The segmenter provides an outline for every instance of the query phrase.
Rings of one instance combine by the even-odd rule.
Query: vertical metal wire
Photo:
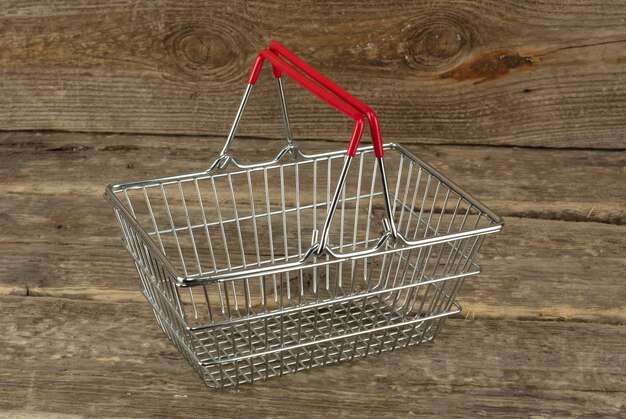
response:
[[[236,199],[232,181],[232,174],[228,174],[228,181],[232,202],[233,212],[237,234],[239,240],[239,244],[241,255],[242,264],[244,269],[247,268],[246,258],[245,255],[244,242],[241,229],[240,220],[239,214],[237,208],[237,201]]]
[[[284,248],[285,254],[284,259],[287,263],[289,259],[288,239],[286,210],[285,195],[284,168],[281,165],[279,170],[280,176],[280,183],[281,199],[282,217],[282,221],[284,244]],[[290,301],[291,297],[291,293],[290,286],[288,278],[286,278],[287,297]],[[281,300],[282,300],[283,296],[281,290]],[[282,280],[281,282],[281,289],[282,291]],[[282,301],[281,302],[281,308],[282,306]]]
[[[228,269],[232,269],[231,259],[230,258],[230,253],[228,249],[228,245],[222,216],[222,212],[216,187],[214,178],[210,178],[211,186],[214,200],[215,204],[216,214],[218,218],[218,222],[221,232],[225,255],[226,260]]]
[[[443,218],[445,211],[448,199],[449,199],[450,190],[448,189],[446,193],[444,201],[433,235],[435,236],[438,234],[441,222]],[[443,245],[442,247],[442,251],[440,252],[434,265],[433,271],[431,275],[432,278],[435,278],[436,273],[437,269],[442,257],[443,253]],[[435,206],[435,200],[433,203],[433,210]]]
[[[472,228],[472,229],[476,229],[476,228],[481,218],[482,215],[479,210],[474,224]],[[461,262],[463,259],[463,257],[460,257],[456,267],[454,268],[453,272],[458,272]],[[466,251],[467,243],[466,244],[463,248],[464,249],[460,252],[460,256],[465,255]]]
[[[409,161],[409,166],[407,172],[405,183],[405,189],[402,200],[400,201],[401,205],[401,210],[400,215],[398,221],[398,228],[402,227],[402,223],[404,215],[407,211],[406,206],[408,195],[411,184],[411,180],[413,168],[415,164],[411,161]],[[412,208],[407,210],[412,212]]]
[[[198,272],[198,274],[202,274],[203,271],[195,240],[191,221],[190,220],[189,213],[184,193],[182,186],[182,182],[178,182],[178,185],[181,198],[182,205],[186,221],[188,230],[190,236],[192,247],[196,261]]]
[[[313,163],[313,182],[312,199],[312,203],[313,233],[311,234],[315,235],[317,231],[317,166],[318,160],[314,158]],[[312,279],[313,293],[316,294],[318,293],[318,286],[317,282],[318,274],[318,266],[313,267]]]
[[[327,211],[327,218],[330,212],[331,199],[332,169],[332,158],[328,159],[327,174],[327,191],[326,195]],[[330,284],[330,269],[329,265],[326,265],[325,288],[327,292],[329,292]],[[329,256],[326,256],[327,261]]]
[[[418,195],[422,172],[421,166],[418,171],[417,178],[415,184],[415,188],[413,197],[411,201],[410,209],[411,213],[415,210],[415,206]],[[412,218],[416,218],[417,217],[408,217],[408,219],[404,235],[408,236]],[[418,214],[416,221],[416,225],[419,226],[419,216]]]
[[[339,249],[343,252],[344,240],[344,227],[345,213],[346,191],[347,187],[345,185],[342,189],[341,200],[340,222],[339,243]],[[339,269],[338,276],[336,279],[336,289],[338,284],[339,288],[342,286],[343,274],[343,269]],[[337,265],[342,265],[343,263],[342,261]],[[334,295],[337,296],[336,292]]]
[[[128,203],[128,208],[131,214],[135,219],[136,217],[136,215],[130,198],[127,190],[124,190],[124,194],[126,199],[127,205]]]
[[[395,218],[396,207],[399,200],[398,198],[399,194],[400,182],[401,184],[403,166],[404,158],[402,155],[400,158],[395,191],[393,195],[393,205],[392,214]]]
[[[279,77],[275,79],[277,84],[279,95],[279,97],[283,119],[288,146],[292,146],[292,135],[288,113],[286,103],[286,101],[283,84],[282,77]]]
[[[269,188],[268,179],[268,169],[264,167],[263,173],[264,179],[265,193],[267,213],[268,223],[269,248],[270,252],[270,260],[273,265],[275,260],[273,240],[272,225],[272,213],[271,209]],[[276,278],[275,274],[272,274],[274,296],[274,300],[277,301],[277,289]]]
[[[156,236],[162,251],[165,253],[165,250],[157,224],[149,198],[147,194],[146,188],[144,185],[142,188],[144,197],[149,213]]]
[[[296,209],[296,218],[297,240],[297,254],[299,258],[302,257],[302,242],[301,231],[302,227],[301,223],[300,200],[300,182],[299,171],[300,163],[294,164],[295,174],[295,183],[296,203],[295,201]],[[298,305],[301,304],[304,293],[303,274],[303,270],[299,268],[298,273],[299,284],[298,301]],[[297,359],[296,364],[297,366]]]
[[[250,170],[246,174],[247,177],[248,191],[250,198],[251,220],[253,228],[253,232],[257,264],[259,267],[261,263],[260,249],[258,236],[257,217],[254,200],[254,194],[251,177]]]
[[[365,237],[364,239],[365,243],[365,247],[369,246],[369,239],[371,224],[372,214],[372,210],[375,188],[377,172],[376,162],[373,166],[372,178],[370,188],[369,200],[368,205],[366,226],[365,231]],[[370,282],[367,276],[364,271],[364,279],[367,283],[366,288],[369,289]],[[365,258],[363,262],[365,267],[370,262],[370,258]]]
[[[359,164],[357,183],[356,190],[355,200],[354,221],[354,225],[352,251],[356,250],[356,244],[358,235],[359,213],[361,194],[362,177],[364,161],[364,156],[365,155],[361,154]]]
[[[450,249],[448,256],[443,268],[442,272],[442,276],[446,275],[450,272],[449,268],[451,261],[455,258],[458,253],[459,245],[459,241],[454,241],[449,243]],[[446,234],[449,234],[456,218],[462,199],[459,197],[456,204],[449,224],[447,229]]]
[[[173,219],[168,201],[164,188],[163,184],[161,184],[160,187],[167,214],[168,218],[175,241],[179,256],[181,261],[184,274],[187,276],[188,272],[181,248],[176,229]]]
[[[216,261],[210,234],[209,232],[208,223],[206,218],[206,214],[202,196],[197,179],[194,179],[194,183],[198,199],[201,214],[207,240],[208,249],[211,257],[212,267],[215,272],[218,268]]]
[[[447,303],[441,310],[448,311],[453,303],[456,295],[464,282],[464,278],[460,278],[456,280],[455,286],[450,294],[450,298],[448,299]],[[472,247],[472,251],[475,255],[480,247],[486,236],[478,236],[473,246]],[[466,264],[462,270],[467,270],[472,263],[473,257],[468,257]],[[435,337],[439,332],[443,323],[442,321],[434,334]]]
[[[409,214],[407,217],[407,221],[404,235],[408,237],[411,220],[417,217],[412,217],[420,188],[422,171],[422,167],[419,167],[415,183],[414,192],[409,209]],[[406,257],[406,261],[402,275],[402,283],[404,283],[404,279],[408,272],[410,265],[411,257],[415,249],[410,249]],[[408,312],[409,308],[404,308],[411,299],[411,296],[414,292],[416,296],[420,288],[417,287],[406,293],[405,301],[401,306],[405,310],[404,315],[405,317]],[[416,271],[419,264],[421,254],[424,248],[420,248],[415,263],[411,279],[407,282],[412,283],[414,280]],[[413,241],[416,238],[420,220],[418,217],[416,223],[416,228],[413,235]],[[411,177],[410,172],[407,178],[407,193]],[[399,219],[398,226],[400,229],[402,222],[402,218]],[[405,191],[405,203],[407,194]],[[413,165],[413,162],[411,162],[411,169]]]
[[[365,237],[366,247],[369,243],[369,237],[371,224],[372,214],[372,208],[376,182],[377,171],[376,164],[373,165],[373,170],[371,184],[369,200],[368,209],[368,214],[365,232]]]

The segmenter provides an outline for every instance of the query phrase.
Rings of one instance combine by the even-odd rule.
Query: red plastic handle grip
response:
[[[368,120],[371,132],[375,155],[380,158],[384,155],[382,138],[377,114],[368,106],[340,87],[279,43],[271,40],[269,48],[274,54],[284,59],[318,83],[334,95],[346,102],[365,116]],[[360,138],[355,139],[353,135],[348,148],[348,155],[353,156],[355,154],[360,142]],[[255,83],[261,67],[256,68],[256,62],[250,77],[251,84]],[[281,68],[274,67],[274,77],[281,77]],[[309,87],[302,85],[307,89]]]
[[[334,94],[348,103],[365,115],[369,123],[376,157],[383,157],[384,153],[381,131],[378,117],[374,110],[346,91],[318,71],[281,44],[272,40],[269,46],[269,50],[284,58]],[[353,147],[355,152],[358,145],[351,145],[351,149]]]
[[[364,116],[355,108],[340,98],[334,95],[301,73],[274,53],[268,50],[263,50],[258,54],[248,81],[252,86],[256,83],[259,74],[263,65],[266,60],[272,64],[275,77],[280,77],[282,73],[286,74],[301,86],[341,112],[350,117],[355,121],[355,125],[347,154],[353,157],[360,142],[364,129]]]

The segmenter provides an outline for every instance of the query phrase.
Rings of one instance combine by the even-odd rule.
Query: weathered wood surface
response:
[[[407,143],[506,144],[558,147],[626,148],[626,9],[622,1],[561,3],[557,2],[386,1],[369,3],[277,2],[157,2],[125,0],[104,3],[91,0],[74,2],[4,1],[0,18],[0,129],[84,131],[186,134],[226,134],[244,87],[254,55],[276,37],[380,112],[386,139]],[[348,120],[289,84],[288,97],[295,136],[342,141],[348,134]],[[266,72],[240,130],[243,135],[277,137],[280,121],[273,84]]]
[[[624,227],[509,218],[505,232],[487,241],[479,261],[485,273],[465,283],[461,299],[466,315],[474,318],[553,319],[626,323],[626,288],[624,284],[626,268]],[[3,242],[0,257],[11,262],[0,265],[0,294],[43,296],[110,301],[144,301],[138,290],[139,284],[134,266],[119,242],[119,234],[112,218],[108,227],[111,231],[111,244],[99,243],[36,242],[28,243]]]
[[[549,318],[622,323],[626,320],[626,289],[623,285],[626,269],[624,222],[626,212],[623,185],[626,180],[626,157],[621,152],[514,149],[489,147],[413,146],[413,150],[473,193],[500,215],[508,217],[505,231],[488,240],[479,260],[485,272],[480,278],[466,282],[464,297],[465,315],[474,317],[528,319]],[[114,301],[141,301],[133,265],[120,244],[120,234],[110,207],[102,198],[103,185],[111,182],[183,173],[205,167],[220,150],[218,139],[87,135],[13,133],[2,135],[0,143],[0,190],[11,198],[0,201],[0,241],[10,245],[0,248],[0,253],[14,262],[0,266],[0,271],[6,279],[0,286],[0,293],[18,295],[41,295]],[[285,143],[278,140],[248,141],[240,142],[234,151],[244,161],[259,160],[258,153],[270,157]],[[313,151],[325,150],[328,143],[302,142],[302,149]]]
[[[576,415],[623,416],[626,412],[626,371],[620,367],[626,363],[626,329],[617,326],[568,322],[485,320],[448,320],[444,332],[434,344],[416,347],[351,363],[288,376],[232,390],[215,391],[205,388],[153,322],[152,313],[147,304],[76,301],[54,298],[0,297],[2,308],[13,315],[0,317],[2,353],[0,357],[0,408],[7,413],[56,412],[93,415],[182,417],[197,416],[230,417],[296,416],[391,417],[419,415],[444,416],[493,416],[505,412],[510,416],[565,416]]]
[[[0,329],[0,413],[25,418],[75,414],[101,416],[354,416],[577,416],[626,417],[626,330],[626,112],[626,8],[622,2],[434,2],[324,3],[234,2],[59,1],[54,3],[3,1],[0,20]],[[107,183],[199,171],[207,167],[218,153],[235,113],[254,54],[277,38],[375,108],[380,114],[386,141],[401,142],[506,219],[504,231],[486,241],[479,261],[484,273],[466,282],[459,298],[465,311],[447,322],[437,343],[225,391],[208,390],[160,331],[138,289],[137,277],[108,204],[101,197]],[[274,84],[267,70],[252,98],[233,152],[242,162],[272,159],[284,143]],[[287,93],[295,136],[303,151],[314,152],[344,148],[351,123],[288,82]]]
[[[458,183],[462,188],[475,195],[500,215],[505,216],[621,224],[626,222],[624,183],[626,179],[626,153],[620,150],[550,150],[527,148],[410,145],[409,149]],[[0,192],[12,194],[14,199],[3,204],[21,206],[19,199],[27,199],[31,195],[49,195],[71,200],[74,195],[102,195],[102,185],[114,182],[143,179],[201,171],[212,163],[221,149],[225,137],[181,137],[85,134],[12,132],[0,134]],[[267,160],[274,157],[285,144],[284,140],[265,140],[236,139],[231,152],[239,161],[249,163]],[[297,142],[302,150],[309,153],[339,150],[346,145],[310,140]],[[101,200],[87,200],[83,204],[91,207],[77,210],[89,213],[102,204]]]
[[[110,415],[191,415],[240,416],[299,413],[309,415],[439,415],[561,415],[591,414],[615,416],[624,415],[625,381],[621,367],[624,350],[626,247],[624,228],[624,154],[616,150],[537,150],[526,148],[446,146],[410,146],[413,151],[468,189],[507,220],[505,230],[487,241],[480,261],[485,273],[465,283],[461,298],[465,312],[447,323],[438,343],[344,365],[219,393],[206,389],[158,329],[140,292],[132,264],[122,247],[112,211],[102,197],[103,186],[111,182],[195,171],[209,163],[222,146],[217,138],[48,133],[40,134],[19,132],[0,135],[0,223],[0,288],[5,351],[0,358],[0,407],[12,415],[67,413]],[[243,161],[270,159],[284,143],[280,140],[245,140],[238,143],[234,150]],[[330,142],[302,141],[303,150],[318,151],[338,147]]]
[[[444,171],[506,217],[506,230],[487,241],[481,261],[485,274],[466,283],[461,299],[467,311],[448,323],[437,343],[370,359],[350,365],[297,375],[235,390],[216,392],[206,389],[157,328],[147,305],[137,291],[137,281],[129,258],[122,248],[112,212],[101,196],[104,183],[194,170],[215,154],[220,145],[212,140],[196,148],[199,139],[91,135],[33,134],[22,133],[2,135],[0,235],[0,294],[14,294],[1,298],[4,353],[0,357],[0,407],[12,415],[68,413],[144,416],[149,415],[227,415],[242,416],[275,414],[408,415],[497,415],[624,415],[623,343],[625,262],[623,212],[623,158],[620,152],[514,149],[495,147],[418,146],[420,156],[437,163]],[[553,184],[538,183],[539,158],[552,164],[546,168]],[[266,141],[257,158],[271,158],[281,141]],[[565,211],[546,199],[546,188],[553,188],[556,202],[568,202]],[[478,163],[486,169],[471,171]],[[567,320],[558,323],[539,320]]]

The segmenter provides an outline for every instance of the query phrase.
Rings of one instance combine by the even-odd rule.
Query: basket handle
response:
[[[278,86],[287,136],[288,145],[272,163],[277,161],[287,151],[298,152],[291,144],[291,133],[283,89],[282,78],[283,72],[301,86],[325,102],[354,120],[355,124],[337,186],[328,208],[328,214],[318,241],[318,231],[313,232],[313,244],[307,255],[324,253],[336,257],[349,257],[374,253],[380,249],[390,240],[395,241],[399,236],[394,222],[383,158],[383,146],[378,117],[372,109],[341,88],[276,41],[271,41],[269,48],[258,53],[248,80],[248,84],[226,142],[218,158],[208,171],[225,167],[231,159],[227,152],[233,140],[249,97],[265,61],[269,61],[273,68],[273,73]],[[386,231],[374,248],[350,253],[337,254],[332,251],[328,243],[330,227],[343,189],[345,185],[351,161],[357,151],[364,130],[365,118],[368,119],[372,136],[373,148],[380,174],[387,216],[383,223]]]
[[[250,86],[254,86],[265,61],[270,62],[273,68],[274,75],[277,79],[281,78],[284,73],[301,86],[325,102],[354,120],[355,124],[347,154],[351,157],[355,155],[357,149],[360,143],[364,129],[364,116],[359,110],[337,95],[330,93],[332,90],[323,88],[317,83],[304,75],[285,61],[275,53],[268,49],[260,51],[257,56],[248,80]],[[380,152],[382,153],[382,144],[379,145]],[[334,85],[340,90],[338,86]]]
[[[332,93],[354,107],[366,117],[369,123],[375,155],[380,158],[384,155],[382,136],[378,117],[375,111],[370,107],[339,86],[284,46],[273,39],[269,45],[268,49],[283,58],[302,71],[318,83],[327,89]],[[353,157],[358,147],[358,143],[352,144],[351,142],[348,154]]]
[[[337,98],[341,99],[368,119],[375,154],[379,159],[384,155],[382,138],[378,116],[374,110],[329,79],[285,47],[276,41],[271,41],[268,49],[260,52],[255,62],[249,78],[249,84],[254,85],[257,80],[264,61],[267,59],[272,64],[274,76],[278,79],[285,73],[304,88],[319,97],[326,102],[354,119],[354,115],[344,112],[338,105]],[[361,137],[353,135],[350,141],[347,153],[350,157],[354,156],[360,143]],[[270,60],[267,50],[275,55]],[[302,74],[298,71],[292,72],[293,68],[301,70]],[[321,91],[325,91],[324,97],[320,96]],[[301,77],[303,72],[309,77]],[[288,61],[293,67],[285,65]],[[322,86],[325,90],[320,90],[318,86]],[[278,62],[276,58],[283,58]]]

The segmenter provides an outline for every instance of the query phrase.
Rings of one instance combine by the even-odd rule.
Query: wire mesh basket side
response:
[[[289,282],[287,272],[280,275],[276,282],[271,278],[253,278],[210,285],[220,289],[216,294],[224,295],[223,303],[231,305],[221,308],[218,300],[213,303],[213,310],[223,309],[227,319],[192,328],[202,346],[195,349],[206,371],[205,378],[208,384],[219,387],[239,384],[388,351],[435,339],[445,318],[460,311],[455,299],[464,279],[477,273],[471,261],[482,241],[481,236],[425,249],[411,256],[409,251],[390,253],[360,261],[338,263],[329,267],[330,277],[305,271],[321,268],[311,267],[292,272]],[[254,284],[260,282],[267,292],[265,299],[256,307],[249,295],[255,295]],[[441,257],[449,262],[434,268],[443,271],[434,275],[430,270],[435,264],[426,262],[430,254],[430,261],[435,261]],[[310,283],[299,283],[302,278],[318,278],[317,285]],[[355,290],[354,283],[366,285],[364,289]],[[344,270],[343,283],[339,285],[339,273]],[[288,299],[290,281],[292,297],[298,302]],[[466,258],[461,252],[464,247],[469,251]],[[368,272],[368,277],[361,281],[362,272]],[[187,301],[187,307],[191,309],[191,302]],[[237,294],[240,302],[234,302]]]
[[[277,314],[285,310],[292,310],[325,301],[334,301],[340,299],[352,299],[364,294],[396,292],[396,288],[431,281],[437,282],[478,273],[479,269],[473,262],[482,241],[481,237],[474,237],[402,252],[391,252],[378,256],[348,261],[331,262],[321,265],[309,266],[293,270],[243,278],[225,282],[221,281],[180,289],[180,300],[187,324],[196,327],[262,315],[266,313]]]
[[[171,267],[164,264],[162,255],[154,248],[154,244],[143,232],[131,215],[122,210],[115,209],[115,213],[122,232],[124,245],[131,255],[140,279],[140,290],[151,305],[160,327],[169,338],[193,365],[198,363],[193,354],[188,353],[189,347],[195,346],[196,336],[188,330],[184,306],[181,302],[177,277],[172,271]],[[197,367],[198,372],[202,371]]]
[[[210,387],[225,387],[375,354],[434,339],[446,316],[459,312],[454,300],[465,277],[479,272],[473,262],[484,236],[477,236],[401,252],[390,252],[379,256],[305,268],[263,277],[215,283],[180,289],[172,276],[122,214],[119,218],[126,240],[127,247],[133,256],[141,279],[142,289],[153,308],[157,321],[165,333]]]
[[[173,322],[178,316],[161,312],[158,298],[149,297],[159,285],[158,275],[142,268],[140,274],[159,324],[208,385],[218,387],[231,386],[392,350],[434,339],[445,317],[460,311],[454,300],[465,277],[476,273],[473,260],[483,237],[474,237],[420,249],[390,253],[376,257],[317,267],[282,273],[278,277],[252,278],[189,288],[172,288],[181,292],[165,302],[166,309],[175,308],[177,297],[186,319],[185,323]],[[203,317],[202,310],[214,315],[213,321],[189,330],[181,326]],[[203,305],[200,294],[207,298]],[[215,296],[211,302],[209,295]]]
[[[151,302],[159,325],[208,384],[219,388],[376,353],[433,339],[439,331],[444,318],[459,311],[455,298],[464,279],[479,272],[474,260],[485,236],[478,230],[495,221],[430,168],[401,150],[391,150],[387,157],[394,222],[401,233],[412,240],[438,240],[405,250],[401,244],[388,242],[378,255],[336,260],[327,255],[302,266],[281,269],[281,264],[300,259],[310,243],[312,230],[323,223],[340,155],[332,152],[314,158],[247,170],[238,170],[210,176],[187,175],[175,180],[145,182],[139,187],[117,189],[114,203],[129,252],[133,255],[146,297]],[[352,170],[359,174],[345,184],[331,234],[331,244],[340,252],[370,247],[382,235],[382,193],[376,185],[376,164],[370,149],[360,150]],[[180,289],[178,270],[187,278],[241,271],[237,279],[200,282]],[[250,272],[263,266],[273,266],[272,274],[258,275]]]
[[[321,228],[327,215],[328,203],[341,167],[342,155],[335,153],[318,157],[254,169],[233,171],[210,176],[187,177],[183,180],[150,183],[118,192],[118,196],[162,252],[184,277],[192,278],[278,265],[299,260],[310,247],[313,231]],[[417,240],[474,230],[490,224],[491,220],[461,194],[451,188],[435,175],[401,152],[388,150],[387,164],[394,221],[399,231],[410,239]],[[377,180],[376,161],[370,149],[358,154],[340,199],[336,215],[330,230],[331,248],[341,252],[367,249],[379,240],[384,230],[382,221],[385,217],[382,192]]]

